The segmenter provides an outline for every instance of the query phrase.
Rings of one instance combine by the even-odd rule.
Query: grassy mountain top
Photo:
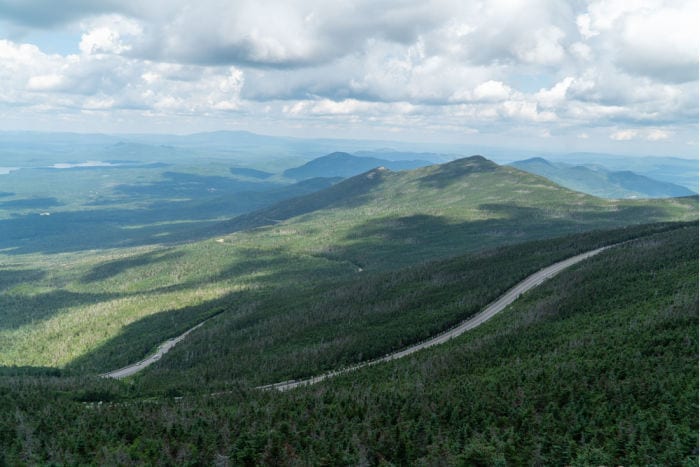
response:
[[[691,196],[696,193],[683,186],[637,174],[629,170],[615,171],[608,170],[599,165],[592,166],[574,165],[557,162],[551,162],[541,158],[532,158],[526,160],[514,162],[509,165],[534,174],[543,176],[570,189],[605,198],[657,198]]]

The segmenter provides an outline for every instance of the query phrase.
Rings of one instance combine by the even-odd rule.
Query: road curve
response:
[[[314,384],[329,378],[380,363],[398,359],[414,353],[420,350],[444,343],[482,324],[504,309],[524,293],[553,277],[563,270],[571,266],[595,255],[611,247],[607,246],[577,255],[549,266],[527,277],[506,292],[480,312],[456,326],[427,340],[404,349],[387,355],[381,358],[364,362],[303,380],[292,380],[256,387],[265,390],[273,389],[283,391],[302,386]]]
[[[203,325],[205,321],[204,321],[191,328],[182,334],[174,338],[168,340],[162,343],[154,354],[138,362],[122,368],[99,375],[100,376],[106,378],[113,378],[118,379],[130,376],[140,371],[159,360],[163,355],[172,349],[175,345],[181,341],[190,333]]]

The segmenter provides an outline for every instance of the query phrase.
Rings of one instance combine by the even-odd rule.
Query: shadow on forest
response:
[[[10,210],[11,209],[46,209],[63,205],[56,197],[45,197],[43,198],[30,198],[6,201],[0,202],[0,209]]]
[[[166,179],[143,184],[119,185],[114,189],[118,193],[133,196],[165,197],[198,196],[216,194],[233,194],[245,192],[262,192],[280,187],[279,183],[243,181],[221,176],[203,175],[175,172],[165,172],[161,175]]]
[[[99,372],[117,369],[140,360],[155,350],[158,345],[169,338],[176,337],[197,324],[211,317],[232,309],[236,301],[237,293],[231,293],[219,299],[210,300],[198,305],[166,310],[143,318],[124,327],[119,334],[88,353],[75,359],[65,367],[65,371],[92,372]]]
[[[244,328],[254,325],[270,317],[266,314],[241,312],[243,303],[249,308],[254,301],[267,294],[267,290],[277,289],[284,296],[283,290],[287,287],[294,289],[299,281],[309,281],[337,276],[339,269],[336,263],[329,261],[320,263],[319,259],[310,257],[306,260],[278,251],[262,254],[256,250],[250,249],[240,251],[245,259],[238,261],[214,277],[198,282],[188,282],[156,289],[150,292],[160,293],[182,290],[195,290],[205,283],[211,283],[241,275],[251,275],[250,279],[243,278],[239,284],[249,283],[252,287],[230,292],[219,298],[208,300],[201,304],[166,310],[143,318],[124,327],[120,333],[91,352],[76,359],[67,366],[66,370],[89,371],[105,371],[115,369],[140,360],[165,340],[178,335],[208,318],[223,313],[229,314],[229,320],[235,320],[237,326]]]
[[[341,246],[335,246],[325,256],[334,259],[341,259],[366,267],[389,269],[416,262],[450,256],[458,252],[465,252],[524,241],[548,238],[596,229],[612,228],[633,224],[665,221],[667,216],[662,208],[654,206],[628,206],[612,212],[598,209],[574,212],[560,218],[554,217],[544,209],[512,205],[483,204],[478,207],[493,217],[488,219],[454,223],[444,217],[421,214],[397,218],[381,218],[372,220],[350,231],[346,237],[347,243]]]
[[[80,371],[103,371],[117,368],[139,360],[165,339],[178,335],[206,318],[221,313],[226,313],[226,326],[241,330],[249,329],[285,310],[285,304],[298,283],[320,283],[346,273],[348,282],[366,280],[368,272],[358,275],[350,265],[346,271],[337,265],[339,261],[368,266],[372,269],[392,269],[423,261],[445,258],[468,252],[529,240],[542,239],[579,232],[615,227],[632,222],[651,222],[664,218],[664,212],[661,208],[633,206],[607,213],[596,210],[580,212],[567,219],[551,219],[540,209],[506,205],[483,205],[479,208],[502,216],[501,218],[454,223],[441,216],[418,215],[395,219],[380,219],[367,222],[354,230],[346,238],[353,241],[343,246],[333,246],[329,254],[319,255],[334,261],[320,263],[312,258],[307,262],[279,250],[267,252],[251,249],[240,251],[244,258],[214,277],[206,278],[209,283],[238,276],[249,275],[253,289],[234,292],[199,305],[167,310],[140,320],[125,327],[121,333],[91,352],[75,360],[68,367]],[[202,283],[190,282],[155,290],[159,292],[181,289],[196,289]],[[267,302],[279,302],[279,307],[256,310],[254,303],[264,296]]]
[[[35,269],[4,269],[0,271],[0,292],[8,290],[17,285],[40,280],[46,276],[46,271]]]
[[[88,283],[95,282],[107,279],[122,273],[132,268],[152,264],[182,257],[184,254],[180,252],[164,251],[148,252],[141,255],[106,262],[94,267],[92,270],[81,279],[81,283]]]
[[[223,222],[212,227],[212,231],[218,233],[232,232],[256,228],[275,224],[288,219],[331,207],[353,208],[364,205],[371,199],[370,191],[384,182],[387,173],[377,170],[373,170],[366,173],[342,181],[338,178],[319,178],[302,181],[295,185],[303,186],[325,184],[325,189],[321,195],[314,193],[285,200],[267,208],[245,214],[231,220]]]
[[[0,219],[0,250],[6,249],[5,254],[54,253],[193,241],[248,227],[247,223],[233,223],[231,227],[217,219],[237,216],[296,196],[307,195],[332,184],[335,180],[319,180],[290,185],[266,184],[267,191],[261,189],[256,182],[240,182],[222,177],[204,177],[178,174],[178,185],[164,190],[170,195],[183,197],[195,190],[200,191],[195,198],[187,200],[174,200],[152,201],[136,208],[120,207],[107,207],[108,203],[101,203],[102,208],[98,209],[54,212],[47,216],[35,212],[16,215],[7,219]],[[244,191],[223,195],[218,191],[211,193],[201,187],[208,185],[224,185],[230,182],[244,187],[257,186],[256,191]],[[157,195],[163,195],[163,189],[147,185],[133,190],[143,190],[144,195],[153,190],[148,200]],[[35,201],[29,200],[7,201],[26,204]]]
[[[15,329],[27,324],[49,319],[70,307],[94,304],[127,296],[130,294],[110,293],[95,293],[73,292],[62,290],[54,290],[49,292],[30,295],[23,295],[12,302],[12,315],[8,316],[0,309],[0,329]]]

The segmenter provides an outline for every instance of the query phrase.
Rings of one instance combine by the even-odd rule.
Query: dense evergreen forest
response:
[[[630,235],[611,234],[610,243],[629,240],[565,272],[528,293],[493,320],[451,342],[401,360],[364,369],[316,385],[287,392],[259,391],[242,381],[221,392],[206,392],[207,380],[201,377],[199,395],[167,384],[159,388],[138,379],[121,383],[47,369],[4,368],[0,376],[0,464],[108,464],[129,463],[270,465],[343,464],[592,465],[698,465],[698,224],[679,224]],[[436,264],[446,273],[465,259]],[[440,296],[428,295],[433,303],[440,303]]]

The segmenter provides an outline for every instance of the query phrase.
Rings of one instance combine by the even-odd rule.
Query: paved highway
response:
[[[377,359],[364,362],[303,380],[291,380],[258,387],[258,389],[274,389],[282,391],[316,383],[335,376],[346,373],[368,366],[401,358],[426,348],[443,343],[472,329],[487,321],[514,301],[523,293],[533,288],[567,268],[577,263],[597,254],[610,247],[608,246],[587,252],[556,263],[529,276],[509,290],[479,313],[452,328],[425,341]],[[174,346],[181,341],[190,333],[203,325],[202,322],[175,338],[166,341],[160,345],[155,354],[129,366],[100,375],[106,378],[122,378],[133,375],[157,361]]]
[[[156,353],[138,362],[120,369],[99,375],[102,377],[118,379],[133,375],[159,360],[162,356],[170,350],[178,343],[184,339],[188,334],[205,324],[202,322],[182,334],[181,335],[163,342],[157,349]]]
[[[274,389],[283,391],[302,386],[314,384],[329,378],[365,367],[401,358],[414,353],[420,350],[444,343],[482,324],[504,309],[524,293],[571,266],[593,256],[610,247],[609,246],[597,249],[572,257],[549,266],[531,275],[510,289],[480,312],[456,326],[425,341],[377,359],[360,363],[355,365],[306,379],[285,381],[273,384],[258,387],[258,389]]]

